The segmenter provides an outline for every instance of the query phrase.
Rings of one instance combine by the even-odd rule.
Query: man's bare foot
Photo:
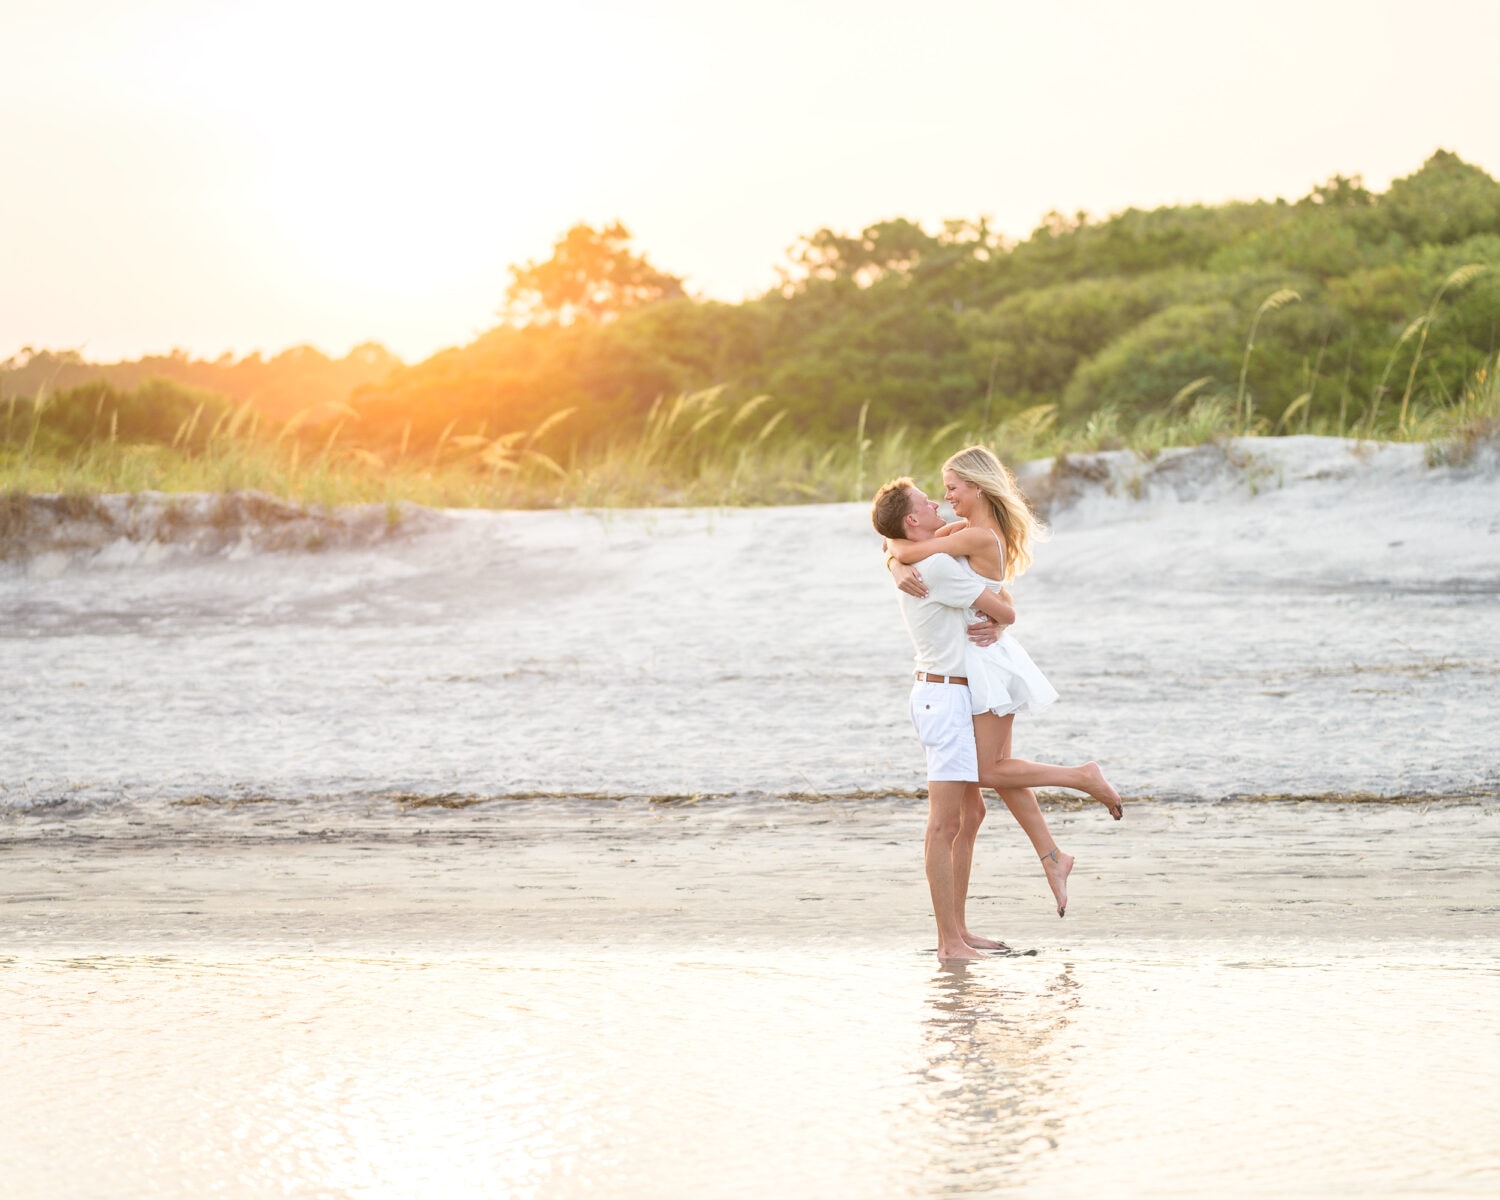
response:
[[[986,957],[981,953],[960,940],[956,946],[949,946],[940,941],[937,951],[938,959],[945,961],[964,961],[979,960]]]
[[[1090,761],[1082,767],[1086,777],[1085,789],[1090,796],[1104,804],[1112,817],[1116,820],[1122,819],[1123,813],[1120,795],[1106,778],[1097,763]]]
[[[972,948],[979,950],[1002,951],[1009,951],[1010,947],[1002,942],[967,932],[962,935],[965,943]]]
[[[1057,904],[1057,910],[1059,917],[1065,916],[1068,899],[1067,894],[1067,879],[1074,865],[1075,857],[1063,853],[1055,847],[1052,851],[1040,857],[1049,884]]]

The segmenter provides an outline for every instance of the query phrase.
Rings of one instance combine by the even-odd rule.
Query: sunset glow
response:
[[[909,6],[843,3],[708,7],[664,0],[623,7],[577,0],[551,6],[441,2],[420,10],[337,1],[269,4],[23,0],[0,13],[0,40],[14,49],[0,83],[8,152],[21,168],[0,198],[0,257],[9,286],[0,302],[0,356],[24,346],[81,347],[95,359],[185,347],[202,355],[312,343],[334,353],[373,338],[412,360],[493,326],[510,264],[539,257],[575,221],[625,221],[648,256],[700,294],[735,300],[769,286],[789,244],[821,227],[857,229],[876,220],[990,216],[1010,236],[1024,236],[1045,213],[1297,194],[1334,173],[1359,174],[1380,187],[1442,146],[1491,171],[1500,168],[1500,133],[1490,117],[1485,71],[1455,61],[1452,47],[1494,45],[1500,14],[1490,4],[1439,0],[1415,28],[1394,4],[1366,4],[1352,23],[1344,6],[1065,3],[1045,6],[954,0],[913,15]]]

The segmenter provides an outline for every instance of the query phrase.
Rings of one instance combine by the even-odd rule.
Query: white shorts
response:
[[[955,781],[978,782],[977,751],[973,729],[970,689],[965,685],[919,681],[914,684],[910,697],[911,718],[927,756],[927,780],[932,781]]]

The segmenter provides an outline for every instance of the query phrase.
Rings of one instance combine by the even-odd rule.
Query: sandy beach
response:
[[[303,553],[129,539],[46,547],[0,567],[6,694],[0,726],[1,988],[0,1174],[12,1196],[763,1196],[1492,1194],[1500,1188],[1500,1022],[1491,999],[1500,971],[1500,773],[1492,730],[1500,665],[1500,470],[1428,467],[1420,449],[1286,438],[1141,461],[1115,454],[1054,474],[1053,536],[1018,589],[1018,635],[1063,695],[1054,712],[1018,727],[1018,751],[1039,759],[1099,758],[1128,799],[1119,825],[1098,806],[1051,799],[1048,820],[1078,862],[1067,920],[1056,919],[1035,861],[1001,809],[982,832],[971,908],[977,926],[1015,949],[960,971],[939,968],[920,864],[922,762],[904,715],[908,650],[863,505],[774,510],[432,514],[401,536]]]

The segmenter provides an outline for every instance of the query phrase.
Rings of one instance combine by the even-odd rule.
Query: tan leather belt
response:
[[[962,676],[947,676],[920,672],[916,672],[916,680],[934,683],[943,683],[967,686],[968,682],[967,678]]]

